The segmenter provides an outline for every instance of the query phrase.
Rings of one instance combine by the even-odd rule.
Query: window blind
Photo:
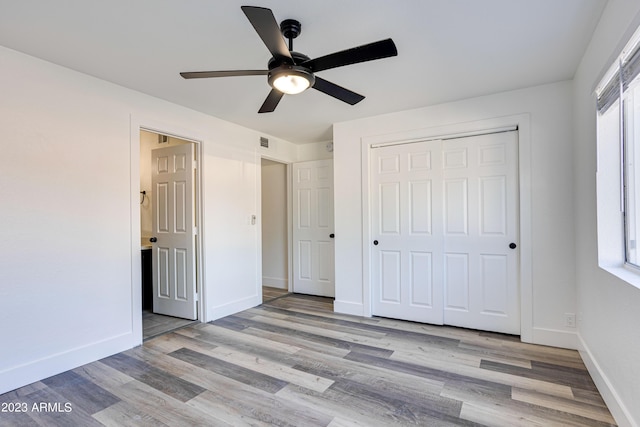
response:
[[[597,111],[602,114],[606,111],[615,103],[619,100],[624,92],[635,78],[640,74],[640,44],[633,47],[634,48],[629,56],[625,59],[620,58],[620,64],[618,70],[600,91],[597,97]]]

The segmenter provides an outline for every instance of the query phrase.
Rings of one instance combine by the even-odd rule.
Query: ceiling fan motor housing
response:
[[[284,63],[288,63],[292,62],[290,58],[280,58],[272,57],[268,63],[268,69],[271,70],[276,68],[280,66]],[[308,56],[298,52],[292,51],[290,53],[294,63],[289,65],[300,64],[311,59]],[[310,71],[311,71],[309,67],[304,67]]]

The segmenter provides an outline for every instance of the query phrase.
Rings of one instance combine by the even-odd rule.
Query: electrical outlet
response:
[[[576,315],[573,313],[565,313],[565,325],[566,327],[575,328],[576,326]]]

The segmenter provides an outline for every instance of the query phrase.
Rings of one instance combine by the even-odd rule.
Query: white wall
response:
[[[640,22],[640,3],[636,0],[618,0],[608,2],[597,28],[574,78],[574,182],[576,253],[576,276],[578,303],[578,327],[581,346],[581,354],[617,422],[621,425],[640,425],[640,301],[640,290],[616,278],[598,267],[597,261],[596,214],[596,119],[594,89],[599,80]]]
[[[0,353],[0,393],[132,347],[141,343],[139,163],[139,130],[141,126],[202,142],[203,223],[200,231],[204,249],[205,321],[260,304],[259,227],[250,223],[250,215],[259,213],[259,133],[0,47],[2,74],[0,81],[0,130],[2,153],[0,161],[0,320],[3,344]],[[295,160],[295,145],[271,137],[278,145],[272,157]]]
[[[328,149],[328,148],[332,142],[328,141],[325,142],[301,144],[297,146],[297,159],[296,161],[300,162],[307,161],[318,160],[333,159],[333,152]]]
[[[287,214],[287,168],[285,164],[262,159],[261,183],[262,193],[262,209],[261,214],[262,236],[262,284],[268,286],[284,289],[288,289],[288,234],[287,229],[288,225]]]
[[[524,322],[532,326],[532,330],[526,332],[532,342],[576,348],[576,330],[565,326],[564,315],[576,311],[572,190],[572,91],[571,81],[552,84],[408,111],[334,124],[334,162],[336,235],[341,236],[336,241],[336,310],[355,314],[366,313],[364,295],[369,285],[363,280],[362,261],[363,212],[361,192],[361,140],[381,138],[385,135],[409,132],[415,135],[428,135],[437,127],[452,126],[516,115],[528,114],[530,118],[529,145],[531,210],[531,248],[521,249],[532,253],[531,265],[532,295],[529,307],[523,307],[523,313],[531,318]]]

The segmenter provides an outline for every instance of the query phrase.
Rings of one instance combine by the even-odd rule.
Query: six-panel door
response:
[[[405,144],[373,148],[371,158],[371,260],[372,312],[376,315],[439,324],[445,324],[515,334],[520,334],[519,287],[517,277],[517,250],[509,245],[517,242],[518,197],[517,192],[517,132],[506,132],[480,136]]]
[[[436,324],[443,324],[442,287],[442,271],[439,267],[442,263],[442,227],[435,210],[442,195],[439,183],[441,174],[439,160],[440,140],[375,148],[372,152],[371,163],[371,201],[372,247],[371,256],[372,310],[375,315]]]
[[[153,222],[154,237],[158,240],[153,244],[153,309],[155,313],[195,320],[197,316],[196,302],[195,273],[194,196],[194,163],[193,144],[185,144],[152,150]]]
[[[333,173],[332,160],[321,160],[293,164],[293,237],[293,291],[299,293],[333,297],[334,291],[333,187]]]

